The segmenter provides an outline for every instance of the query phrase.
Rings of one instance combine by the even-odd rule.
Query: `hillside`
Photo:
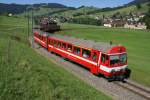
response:
[[[150,39],[150,32],[145,30],[132,30],[120,28],[107,28],[98,26],[86,25],[74,24],[70,24],[64,23],[66,24],[62,24],[62,31],[56,33],[64,35],[73,36],[79,38],[83,38],[87,40],[93,40],[103,42],[108,42],[113,41],[113,44],[120,44],[126,47],[127,48],[128,60],[128,66],[132,71],[130,79],[147,86],[150,87],[150,66],[149,68],[150,62],[150,45],[149,47],[147,43],[149,43]]]
[[[132,1],[125,5],[127,5],[127,6],[140,4],[145,3],[150,1],[148,0],[134,0]]]
[[[82,17],[87,16],[95,18],[96,17],[103,17],[103,15],[105,16],[109,16],[109,17],[113,15],[115,15],[113,14],[120,12],[118,13],[125,15],[123,14],[128,14],[132,12],[133,13],[139,13],[137,12],[142,13],[144,13],[148,11],[148,3],[142,3],[141,6],[140,10],[139,7],[138,9],[136,5],[132,5],[128,6],[127,5],[113,8],[103,8],[87,7],[83,7],[73,10],[68,10],[53,14],[52,15],[52,16],[56,16],[71,17]]]
[[[55,3],[51,3],[45,4],[45,3],[29,5],[10,4],[4,4],[0,3],[0,14],[4,13],[12,13],[21,15],[20,14],[24,16],[25,14],[25,10],[30,7],[33,6],[34,8],[34,15],[37,16],[45,15],[61,17],[72,17],[89,16],[94,18],[97,17],[102,17],[103,15],[107,16],[111,16],[116,13],[119,12],[122,14],[127,14],[131,12],[133,13],[142,12],[142,13],[147,11],[148,9],[147,0],[135,0],[131,2],[122,6],[111,8],[102,8],[90,7],[82,6],[78,8],[68,7],[64,5]],[[141,7],[140,9],[135,5],[138,3],[140,3]]]
[[[127,6],[126,6],[122,8],[110,11],[100,12],[95,13],[95,15],[101,15],[99,16],[105,15],[106,16],[110,16],[118,12],[121,14],[128,14],[132,12],[132,13],[136,13],[141,12],[139,13],[144,13],[148,11],[148,3],[143,3],[142,5],[141,3],[141,8],[139,9],[135,6],[137,5]]]
[[[62,9],[66,8],[71,9],[75,9],[72,7],[68,7],[64,5],[56,3],[46,3],[36,4],[30,5],[32,4],[28,5],[30,4],[23,5],[19,4],[8,4],[0,3],[0,14],[6,13],[19,14],[25,12],[28,8],[33,7],[34,7],[35,11],[41,10],[39,9],[42,8],[40,7],[45,8],[46,12],[48,8],[51,9],[55,9],[53,8],[59,9],[57,8]]]
[[[102,100],[111,100],[111,98],[107,96],[93,88],[84,83],[83,81],[77,78],[73,75],[59,66],[48,60],[42,56],[33,51],[33,50],[28,44],[27,26],[26,19],[22,18],[17,18],[2,16],[0,16],[0,34],[1,32],[0,41],[0,75],[1,73],[0,80],[0,100],[61,100],[97,100],[97,98],[101,99]]]

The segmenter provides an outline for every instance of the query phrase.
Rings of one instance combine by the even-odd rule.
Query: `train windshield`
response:
[[[122,54],[120,55],[111,55],[110,58],[110,65],[112,66],[116,66],[126,64],[127,56],[126,54]]]
[[[126,64],[127,59],[127,55],[125,54],[121,54],[120,57],[120,63],[122,64]]]

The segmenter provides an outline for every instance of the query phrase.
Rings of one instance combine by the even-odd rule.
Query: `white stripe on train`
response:
[[[110,73],[112,70],[117,71],[121,71],[119,70],[123,69],[127,68],[127,65],[117,67],[109,68],[106,66],[100,65],[100,69]],[[55,48],[58,50],[67,54],[75,57],[90,63],[97,66],[98,64],[95,62],[89,60],[76,55],[68,52],[60,49],[59,48]],[[35,38],[39,41],[45,44],[46,43],[42,41],[36,37],[33,38]],[[48,45],[49,47],[54,48],[52,45]],[[117,54],[118,54],[118,53],[117,52]],[[100,57],[100,56],[99,55],[99,57]],[[99,59],[100,61],[100,58]]]
[[[69,55],[80,59],[90,63],[97,66],[97,63],[89,60],[76,55],[66,51],[62,50],[58,48],[56,48],[56,49]],[[54,46],[48,45],[49,47],[53,47]]]
[[[112,70],[117,71],[121,71],[119,70],[123,69],[127,68],[127,65],[117,67],[109,68],[106,66],[100,65],[100,69],[110,73]]]

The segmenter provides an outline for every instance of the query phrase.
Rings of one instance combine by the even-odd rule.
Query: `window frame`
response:
[[[73,45],[71,44],[67,44],[67,49],[65,49],[69,52],[73,52]],[[69,48],[68,50],[69,46],[71,46],[71,47],[70,51]]]
[[[57,48],[61,48],[61,41],[57,41]]]
[[[77,55],[81,56],[82,52],[81,48],[77,46],[73,46],[73,52],[76,56]],[[75,53],[75,48],[80,49],[79,55],[78,53]]]
[[[99,53],[97,51],[93,51],[91,56],[91,60],[95,62],[97,62],[99,58]],[[96,59],[95,60],[93,59],[94,55],[95,52],[96,56]]]
[[[57,47],[57,40],[53,40],[53,46],[56,47]]]
[[[87,59],[91,59],[92,53],[92,51],[88,49],[84,48],[82,48],[82,52],[81,55],[82,57]],[[90,56],[88,57],[84,57],[83,55],[84,49],[86,51],[90,51]]]
[[[67,43],[63,42],[62,43],[62,49],[67,50]],[[63,44],[65,44],[65,48],[64,45]]]

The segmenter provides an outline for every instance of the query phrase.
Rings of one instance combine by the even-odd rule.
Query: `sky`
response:
[[[42,3],[58,3],[73,7],[79,7],[83,5],[88,6],[92,6],[101,8],[108,7],[114,7],[122,5],[132,1],[134,0],[0,0],[0,3],[10,3],[23,4],[27,4]]]

